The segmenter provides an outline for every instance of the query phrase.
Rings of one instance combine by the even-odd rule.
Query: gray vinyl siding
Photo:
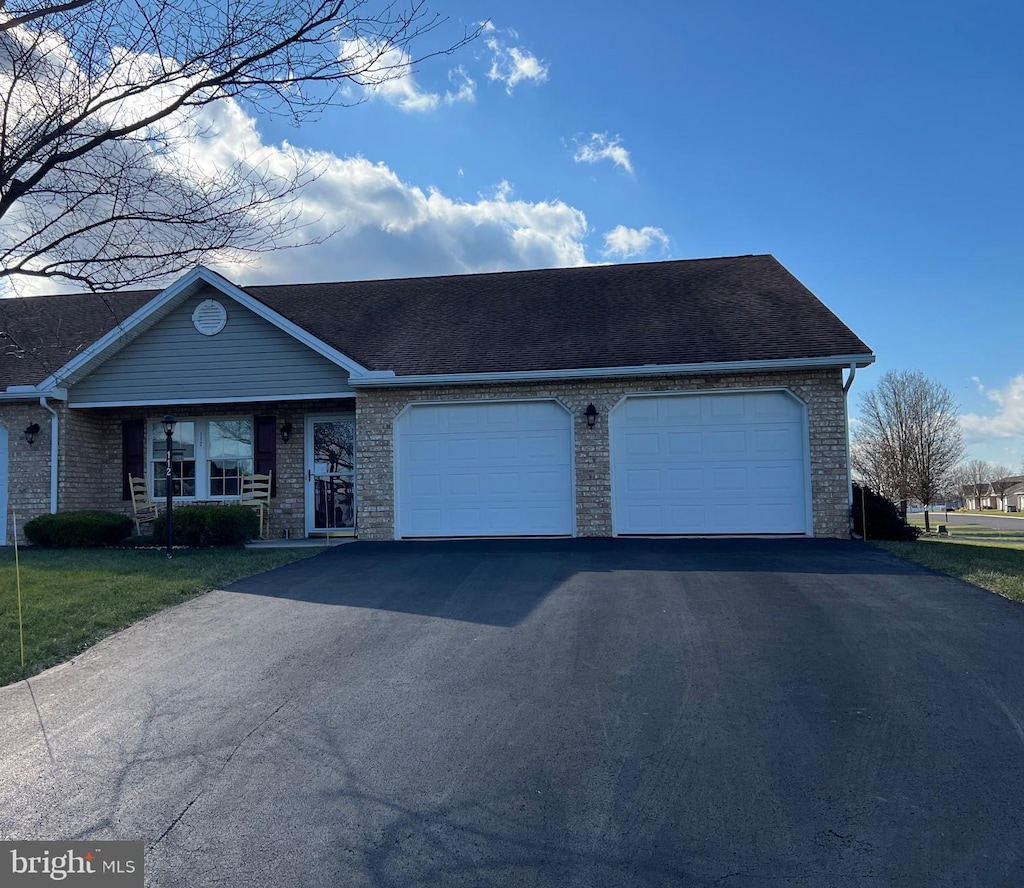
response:
[[[351,391],[347,372],[232,299],[209,290],[192,298],[69,389],[69,404],[151,402],[233,397],[241,400]],[[216,298],[227,310],[227,323],[222,331],[210,337],[195,330],[191,317],[196,306],[206,298]]]

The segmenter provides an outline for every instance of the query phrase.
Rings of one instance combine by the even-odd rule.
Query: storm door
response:
[[[336,532],[353,532],[355,527],[355,418],[351,415],[331,415],[327,416],[307,416],[305,429],[306,527],[307,535],[318,535]]]

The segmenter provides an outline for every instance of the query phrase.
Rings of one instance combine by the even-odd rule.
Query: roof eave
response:
[[[0,392],[0,402],[17,403],[38,403],[41,397],[50,398],[57,400],[67,400],[67,390],[56,387],[45,387],[33,385],[9,385],[6,389]]]
[[[596,378],[629,377],[644,377],[692,374],[714,374],[730,372],[765,372],[810,369],[866,367],[875,361],[875,354],[858,354],[802,358],[675,364],[649,364],[645,365],[595,368],[574,368],[522,371],[503,371],[468,373],[398,375],[391,371],[371,371],[361,378],[350,378],[350,385],[355,388],[430,386],[520,382],[536,382]]]

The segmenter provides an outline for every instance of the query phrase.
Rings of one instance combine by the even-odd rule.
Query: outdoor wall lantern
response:
[[[34,422],[25,429],[24,434],[26,440],[29,445],[33,444],[36,437],[40,431],[40,425]]]
[[[594,404],[590,402],[584,412],[589,429],[590,428],[594,428],[598,414],[598,412]]]
[[[293,428],[292,423],[285,421],[280,428],[280,432],[283,442],[287,443],[290,439]]]
[[[172,557],[173,543],[173,472],[172,468],[173,446],[173,433],[177,422],[174,416],[168,414],[163,417],[162,423],[166,437],[166,554],[168,558]]]

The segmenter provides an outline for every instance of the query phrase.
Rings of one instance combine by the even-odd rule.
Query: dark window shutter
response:
[[[255,470],[256,474],[265,474],[272,472],[271,496],[276,497],[277,480],[276,461],[276,416],[257,416],[254,421],[254,444]]]
[[[122,421],[122,500],[131,500],[131,493],[128,481],[128,474],[137,477],[143,477],[146,473],[145,432],[145,422],[142,418]]]

